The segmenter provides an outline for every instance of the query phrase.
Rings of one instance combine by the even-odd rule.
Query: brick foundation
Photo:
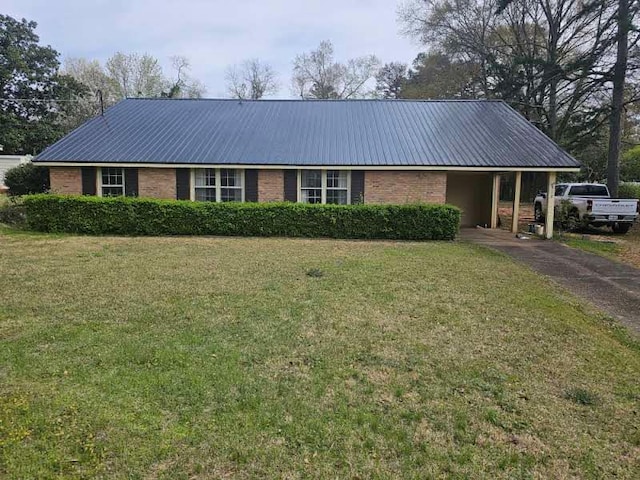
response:
[[[138,195],[141,197],[165,199],[176,199],[176,171],[172,168],[146,168],[138,168]]]
[[[284,170],[267,170],[263,169],[258,171],[258,202],[269,202],[284,201]]]
[[[50,186],[51,192],[59,194],[73,194],[82,195],[82,181],[81,168],[77,167],[51,167],[49,171],[50,177]]]
[[[446,203],[446,192],[447,176],[446,172],[412,171],[376,171],[365,171],[365,190],[364,197],[365,203],[388,204],[401,204],[417,202],[440,203]]]

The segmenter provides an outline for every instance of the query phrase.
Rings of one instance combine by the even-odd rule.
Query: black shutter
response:
[[[365,172],[360,170],[353,170],[351,173],[351,204],[357,204],[364,203],[364,189],[365,185],[364,178]]]
[[[286,201],[297,202],[298,195],[297,194],[297,170],[284,170],[284,200]]]
[[[81,167],[82,187],[82,195],[96,195],[96,167]]]
[[[190,200],[190,169],[186,168],[177,168],[176,171],[176,198],[179,200]]]
[[[245,187],[245,202],[258,202],[258,169],[246,169],[244,173]]]
[[[138,197],[138,168],[124,168],[125,184],[125,196],[132,197]]]

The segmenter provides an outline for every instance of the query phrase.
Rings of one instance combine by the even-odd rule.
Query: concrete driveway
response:
[[[593,304],[640,335],[640,270],[606,258],[568,247],[557,242],[534,239],[524,240],[516,238],[514,234],[501,230],[471,229],[462,229],[460,236],[462,240],[485,246],[507,254],[538,272],[550,277],[574,294]]]

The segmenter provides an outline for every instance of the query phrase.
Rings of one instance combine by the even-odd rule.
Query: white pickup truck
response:
[[[559,205],[564,201],[569,201],[571,205],[569,213],[576,221],[597,226],[610,226],[615,233],[626,233],[631,227],[638,217],[638,199],[612,199],[606,185],[586,183],[563,183],[555,185],[555,199],[554,204],[557,214]],[[547,193],[539,193],[534,200],[535,221],[544,221],[544,217],[547,207]]]

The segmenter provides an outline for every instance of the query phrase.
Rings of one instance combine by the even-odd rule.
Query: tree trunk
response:
[[[607,181],[610,192],[613,197],[618,196],[620,162],[620,152],[622,132],[622,124],[624,101],[624,89],[627,66],[628,46],[628,37],[630,25],[629,4],[630,0],[619,0],[617,24],[618,31],[617,40],[617,54],[613,77],[612,108],[610,122],[610,133],[608,155]]]
[[[548,113],[548,134],[554,141],[558,142],[557,133],[557,96],[560,68],[557,63],[558,43],[560,25],[549,11],[549,50],[545,78],[549,82]]]

